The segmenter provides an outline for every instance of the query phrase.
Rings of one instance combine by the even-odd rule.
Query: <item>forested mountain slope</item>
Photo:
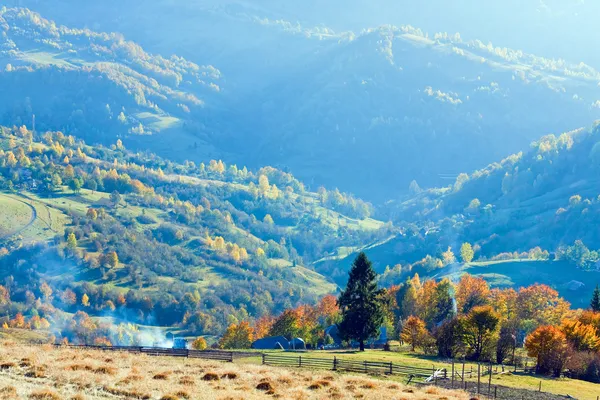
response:
[[[151,101],[159,106],[158,116],[136,113],[132,123],[141,122],[145,130],[159,135],[129,135],[123,139],[128,147],[151,150],[180,161],[205,159],[207,155],[231,162],[242,162],[256,169],[268,164],[290,171],[312,186],[336,186],[371,200],[386,200],[406,191],[413,178],[423,187],[436,186],[466,170],[472,170],[519,149],[546,133],[565,131],[600,117],[600,74],[584,64],[548,59],[478,41],[464,40],[458,35],[426,33],[409,26],[389,26],[357,32],[334,31],[325,26],[305,25],[283,19],[289,14],[267,2],[187,3],[131,1],[113,8],[97,4],[64,1],[54,7],[34,1],[28,4],[74,26],[122,32],[157,54],[180,54],[192,61],[197,68],[215,79],[183,79],[178,83],[157,81],[174,92]],[[205,106],[193,106],[179,100],[180,96],[196,96]],[[111,136],[114,128],[108,127],[102,136]],[[151,77],[150,71],[135,70]],[[26,96],[15,93],[22,103]],[[214,69],[197,65],[215,65]],[[129,66],[132,60],[122,61]]]
[[[370,205],[338,191],[313,193],[291,175],[269,167],[254,171],[213,160],[206,164],[177,164],[150,154],[129,152],[119,140],[111,148],[88,145],[79,139],[55,131],[37,135],[25,128],[2,128],[0,138],[0,204],[0,277],[12,301],[10,314],[35,312],[52,320],[62,315],[58,310],[69,312],[84,311],[94,316],[112,317],[131,322],[179,327],[191,333],[219,334],[233,321],[250,319],[277,312],[294,305],[316,301],[318,296],[336,291],[336,286],[325,277],[307,268],[311,261],[335,251],[339,247],[353,247],[393,235],[393,227],[369,218]]]
[[[206,112],[206,107],[214,107],[219,95],[221,80],[221,72],[212,66],[200,66],[176,56],[165,58],[147,53],[137,44],[126,41],[122,35],[101,33],[59,26],[25,9],[3,9],[0,13],[0,28],[2,32],[0,39],[0,81],[5,95],[0,100],[0,116],[3,122],[19,125],[27,124],[31,129],[35,113],[37,129],[61,128],[84,139],[107,144],[115,141],[115,137],[129,135],[134,136],[149,135],[174,126],[188,132],[198,131],[198,123]]]
[[[600,237],[596,228],[600,217],[600,182],[598,177],[600,169],[600,128],[596,123],[593,128],[577,130],[557,136],[548,135],[533,143],[529,151],[516,154],[469,174],[461,174],[454,184],[447,187],[423,191],[402,202],[387,204],[386,214],[402,227],[402,232],[393,239],[367,249],[370,257],[379,261],[380,272],[388,265],[417,263],[428,255],[443,259],[445,251],[449,248],[459,257],[460,246],[466,242],[473,245],[476,259],[507,259],[518,258],[537,247],[531,254],[547,251],[545,258],[566,259],[576,267],[596,270],[599,259],[596,250],[600,249]],[[317,264],[317,269],[324,274],[339,270],[348,259]],[[428,263],[436,268],[434,257]]]
[[[505,251],[511,246],[516,250],[526,250],[537,245],[552,251],[563,245],[570,245],[576,240],[582,240],[595,249],[600,247],[600,237],[596,228],[600,211],[598,207],[600,159],[600,128],[597,123],[592,129],[582,129],[556,136],[548,135],[533,143],[529,151],[517,154],[468,175],[462,174],[453,186],[443,189],[426,191],[401,206],[400,218],[410,218],[413,214],[417,221],[457,221],[457,217],[463,220],[458,231],[466,240],[481,242],[483,254]]]

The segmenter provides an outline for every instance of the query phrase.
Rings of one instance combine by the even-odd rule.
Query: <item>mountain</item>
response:
[[[6,123],[32,126],[34,114],[37,130],[62,129],[86,139],[107,144],[114,142],[115,137],[133,136],[138,138],[167,131],[186,139],[190,145],[203,139],[194,136],[199,130],[200,121],[218,101],[221,81],[221,72],[212,66],[200,66],[176,56],[165,58],[149,54],[136,44],[127,41],[119,34],[96,33],[88,30],[72,29],[57,25],[26,9],[3,9],[0,13],[0,26],[3,32],[0,42],[1,83],[7,95],[0,100],[0,118]]]
[[[219,334],[233,321],[270,315],[293,305],[316,301],[317,297],[337,291],[336,285],[310,268],[311,262],[336,251],[392,235],[394,227],[368,217],[372,210],[368,204],[343,193],[311,193],[293,176],[270,167],[254,171],[213,160],[206,164],[177,164],[148,153],[135,153],[126,149],[120,140],[110,147],[88,145],[80,139],[59,132],[35,133],[25,128],[2,128],[0,132],[0,201],[2,208],[0,223],[0,277],[11,298],[10,315],[34,309],[57,325],[62,314],[83,311],[93,316],[145,324],[178,327],[190,333]]]
[[[544,283],[552,286],[575,305],[585,307],[600,276],[598,268],[600,244],[600,237],[595,227],[600,221],[600,124],[596,123],[591,129],[580,129],[559,135],[547,135],[532,143],[529,151],[515,154],[470,174],[461,174],[454,184],[442,188],[425,190],[402,201],[387,203],[387,214],[402,231],[395,237],[357,249],[366,251],[386,284],[397,284],[417,272],[423,277],[448,277],[455,279],[464,272],[482,276],[494,286],[525,286],[535,283]],[[344,279],[344,272],[355,255],[354,251],[316,261],[315,269],[341,283]],[[475,260],[460,263],[462,243],[470,243],[475,251]]]
[[[410,26],[388,26],[354,32],[330,29],[309,18],[291,19],[295,9],[288,3],[258,2],[146,2],[131,1],[112,8],[90,2],[63,2],[49,4],[45,2],[25,2],[58,20],[78,27],[122,32],[156,54],[181,54],[191,61],[203,71],[214,71],[214,80],[206,79],[205,84],[163,83],[177,94],[196,96],[204,105],[190,108],[191,113],[182,112],[177,98],[155,99],[161,111],[158,117],[139,112],[134,120],[155,135],[125,135],[121,137],[129,148],[147,149],[180,162],[205,160],[207,156],[256,168],[269,164],[292,173],[313,187],[337,187],[378,203],[407,192],[410,181],[416,180],[421,187],[438,186],[462,172],[471,170],[524,147],[531,141],[547,133],[565,131],[600,117],[600,74],[590,66],[560,59],[549,59],[452,34],[429,34]],[[63,125],[54,124],[48,128],[62,129]],[[23,43],[21,52],[32,51]],[[15,123],[8,117],[5,124]]]

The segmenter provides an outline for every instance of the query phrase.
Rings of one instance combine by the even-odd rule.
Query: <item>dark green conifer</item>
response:
[[[591,309],[596,312],[600,312],[600,290],[598,286],[597,284],[594,290],[592,298],[590,305]]]
[[[342,314],[342,321],[338,326],[341,337],[346,340],[355,340],[359,342],[360,346],[360,351],[364,351],[364,344],[366,340],[376,337],[384,321],[383,291],[377,288],[377,275],[366,255],[361,252],[354,261],[349,274],[349,278],[346,289],[341,293],[338,301]]]

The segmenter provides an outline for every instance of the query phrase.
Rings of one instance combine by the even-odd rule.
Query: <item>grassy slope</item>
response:
[[[40,197],[35,194],[26,192],[21,194],[0,193],[0,203],[5,206],[0,208],[0,229],[7,229],[14,226],[7,234],[4,240],[20,235],[24,242],[48,241],[58,234],[63,235],[65,227],[70,223],[67,213],[72,212],[84,215],[89,207],[108,207],[108,194],[100,192],[94,192],[84,189],[77,195],[71,194],[66,187],[63,191],[55,193],[52,197]],[[190,266],[190,269],[199,269],[203,279],[197,282],[191,283],[175,282],[175,279],[167,276],[159,277],[157,284],[143,290],[154,291],[160,290],[161,286],[177,283],[185,286],[190,290],[198,289],[201,293],[211,289],[214,285],[225,282],[228,278],[209,267]],[[304,283],[298,286],[305,291],[311,291],[319,295],[330,293],[336,291],[336,285],[330,282],[323,276],[302,266],[295,266],[294,270],[297,276],[303,277]],[[75,282],[101,283],[98,277],[93,278],[74,267],[65,269],[63,265],[55,275],[50,267],[48,281],[69,279]],[[142,207],[128,205],[118,209],[117,213],[135,217],[142,214]],[[127,266],[121,263],[116,270],[117,278],[111,282],[117,287],[121,287],[124,292],[128,290],[127,284],[119,278],[119,270],[124,270]],[[165,221],[163,211],[158,209],[146,208],[145,213],[155,218],[158,222]],[[279,260],[272,260],[271,264],[273,268],[292,268],[290,263]],[[92,249],[88,247],[88,243],[82,242],[79,247],[91,254],[95,254]],[[36,218],[31,221],[32,215],[31,207],[36,208]],[[17,219],[18,224],[13,223],[15,215],[21,216]],[[213,181],[205,181],[201,183],[211,185]],[[151,224],[143,228],[152,228]]]
[[[491,385],[497,385],[537,391],[542,380],[542,391],[564,396],[569,395],[581,399],[595,399],[600,387],[600,385],[584,381],[564,378],[556,379],[529,375],[521,373],[493,375]],[[401,365],[424,368],[445,368],[451,371],[451,364],[440,360],[434,357],[407,352],[386,352],[379,350],[366,350],[365,352],[341,351],[326,351],[312,352],[305,355],[306,357],[319,358],[338,358],[359,361],[373,361],[392,362]],[[464,371],[477,370],[477,364],[466,362]],[[260,357],[245,360],[245,362],[260,363]],[[389,378],[406,382],[406,377],[396,377]],[[481,386],[487,386],[487,375],[484,382]]]

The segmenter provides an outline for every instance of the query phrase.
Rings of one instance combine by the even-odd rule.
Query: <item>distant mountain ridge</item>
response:
[[[544,134],[565,131],[600,117],[600,73],[587,65],[543,58],[477,41],[462,40],[459,34],[427,34],[417,28],[385,26],[355,34],[315,25],[309,28],[284,18],[287,14],[267,2],[230,2],[223,4],[205,1],[173,7],[161,2],[149,4],[134,1],[123,5],[117,15],[113,9],[65,1],[49,13],[82,26],[98,26],[105,30],[122,30],[156,53],[183,54],[192,66],[178,57],[167,58],[157,57],[150,69],[136,69],[128,78],[141,83],[142,93],[158,91],[151,99],[151,109],[156,105],[160,110],[136,109],[127,129],[118,124],[106,125],[102,133],[89,129],[79,129],[80,122],[66,114],[59,120],[76,120],[67,125],[74,132],[88,132],[87,140],[92,142],[102,136],[121,136],[130,148],[147,149],[179,161],[204,161],[208,156],[257,168],[267,164],[292,172],[315,189],[320,185],[337,187],[378,203],[406,192],[412,179],[423,187],[439,186],[451,178],[517,151]],[[184,70],[181,81],[169,72],[167,81],[154,78],[155,68]],[[21,120],[11,108],[4,123],[25,122],[31,118],[25,111]],[[105,116],[97,109],[93,114],[86,109],[85,114],[104,123]],[[79,110],[86,99],[76,96],[71,101]],[[121,102],[138,109],[134,95]],[[139,124],[154,135],[139,136]],[[65,125],[54,121],[46,127],[62,129]],[[32,6],[48,10],[47,4],[31,2]],[[98,95],[90,104],[105,106]],[[73,110],[73,106],[62,104],[60,110]],[[124,107],[115,100],[110,109]],[[193,78],[195,72],[201,73],[200,83]],[[164,88],[154,88],[152,78]],[[99,95],[113,89],[97,89]],[[132,68],[127,57],[122,65]],[[81,22],[73,21],[78,14],[82,14]],[[175,64],[173,68],[163,65],[167,61]],[[193,104],[196,97],[204,106]]]

